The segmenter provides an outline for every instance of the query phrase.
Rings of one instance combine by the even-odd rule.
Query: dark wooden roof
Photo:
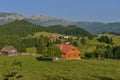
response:
[[[6,47],[2,48],[1,52],[5,52],[12,53],[18,53],[17,49],[15,47],[11,46],[4,46]]]

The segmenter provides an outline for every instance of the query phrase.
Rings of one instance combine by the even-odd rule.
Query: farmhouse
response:
[[[58,44],[58,46],[62,52],[61,58],[66,59],[80,59],[80,51],[77,49],[78,48],[71,45],[63,44]]]
[[[56,40],[56,36],[57,35],[53,34],[50,36],[50,40],[53,40],[51,41]]]
[[[17,49],[12,46],[5,46],[4,49],[3,47],[1,51],[3,55],[10,56],[14,56],[18,54],[18,53]]]

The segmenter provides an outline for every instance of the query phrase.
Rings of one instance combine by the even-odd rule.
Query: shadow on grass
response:
[[[57,76],[52,76],[48,75],[50,76],[44,76],[48,79],[45,80],[71,80],[73,79],[65,78],[67,77]]]
[[[101,80],[115,80],[113,79],[108,77],[98,76],[93,76]]]
[[[50,57],[36,57],[37,61],[52,61],[52,58]]]
[[[13,77],[17,79],[22,78],[24,76],[22,75],[18,75],[16,74],[18,73],[14,72],[9,73],[11,74],[3,75],[4,79],[2,80],[10,80],[10,78],[14,78]]]

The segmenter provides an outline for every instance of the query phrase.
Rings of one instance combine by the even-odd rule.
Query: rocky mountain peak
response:
[[[19,14],[15,13],[9,13],[1,12],[0,15],[0,20],[4,19],[5,20],[9,19],[14,20],[21,20],[25,18],[25,17]]]
[[[53,20],[54,18],[48,16],[38,15],[31,15],[33,16],[29,16],[28,18],[36,20],[40,20],[44,21]]]

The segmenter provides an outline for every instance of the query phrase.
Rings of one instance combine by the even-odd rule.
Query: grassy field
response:
[[[21,72],[19,73],[23,75],[24,76],[20,79],[18,80],[120,80],[120,67],[119,60],[83,60],[79,60],[59,61],[55,62],[47,61],[39,61],[35,58],[37,57],[29,56],[24,56],[10,57],[0,56],[0,76],[0,80],[2,80],[2,74],[3,76],[4,69],[3,64],[5,60],[8,68],[9,68],[14,60],[16,59],[17,60],[22,61],[23,65],[23,68]]]

